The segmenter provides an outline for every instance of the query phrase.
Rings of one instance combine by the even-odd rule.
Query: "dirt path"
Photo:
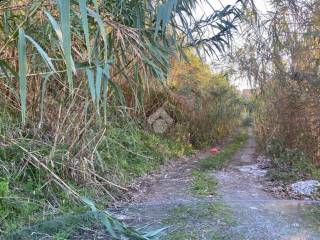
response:
[[[192,171],[198,167],[199,161],[211,155],[207,152],[202,152],[190,158],[186,158],[164,167],[160,173],[142,179],[139,186],[144,190],[134,195],[134,201],[124,205],[113,211],[117,216],[132,224],[149,228],[158,228],[162,226],[170,226],[166,235],[160,239],[186,240],[191,239],[231,239],[238,240],[243,239],[272,240],[279,239],[294,240],[298,239],[313,240],[320,239],[320,227],[308,220],[308,214],[317,203],[304,201],[279,199],[264,190],[264,171],[256,167],[255,142],[250,133],[249,139],[245,146],[235,154],[232,162],[227,169],[220,171],[211,171],[206,174],[219,182],[216,195],[202,197],[196,196],[190,189],[192,182]]]

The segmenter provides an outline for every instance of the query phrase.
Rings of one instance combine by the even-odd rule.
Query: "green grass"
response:
[[[219,229],[219,225],[221,227],[229,226],[237,224],[235,220],[231,211],[231,208],[221,201],[217,201],[217,202],[197,204],[196,206],[190,205],[182,204],[173,208],[169,210],[169,214],[166,218],[162,220],[162,223],[167,226],[174,226],[175,230],[165,235],[163,239],[170,240],[190,239],[191,240],[195,239],[199,239],[198,233],[201,233],[202,236],[205,231],[209,237],[204,239],[220,239],[219,236],[220,236],[218,232],[212,232],[212,229]],[[201,223],[201,228],[208,230],[197,229],[196,223]]]
[[[218,220],[223,222],[226,224],[234,224],[235,222],[230,207],[224,203],[220,201],[215,201],[217,202],[199,204],[195,206],[182,204],[169,210],[169,214],[166,218],[162,220],[162,223],[169,225],[182,226],[186,226],[190,220],[190,222],[200,220],[198,221],[211,219],[210,221]]]
[[[29,156],[16,145],[5,141],[0,137],[0,234],[8,233],[30,224],[34,224],[40,221],[46,221],[68,213],[78,214],[89,209],[85,206],[75,201],[59,186],[55,182],[50,174],[42,168],[36,165],[30,164],[26,161]],[[124,186],[128,184],[135,178],[160,167],[168,159],[191,153],[193,151],[190,145],[177,141],[163,138],[154,134],[139,129],[135,125],[125,126],[114,125],[109,127],[98,148],[94,167],[98,174],[112,182]],[[104,209],[112,199],[97,186],[93,187],[84,181],[73,179],[67,171],[65,157],[69,146],[61,144],[56,147],[55,154],[53,158],[54,166],[50,168],[82,196],[86,196],[94,201],[99,209]],[[53,143],[51,138],[44,140],[27,132],[22,135],[15,133],[15,122],[6,121],[11,114],[0,113],[0,134],[12,138],[16,135],[14,139],[19,145],[38,156],[40,160],[44,161],[51,151]],[[118,197],[124,194],[116,189],[105,186],[113,196]],[[92,136],[96,134],[92,128]]]
[[[169,159],[179,157],[185,154],[189,154],[193,152],[191,145],[182,142],[160,137],[158,135],[135,128],[126,128],[115,127],[108,129],[106,136],[98,148],[99,155],[106,167],[106,175],[111,174],[118,178],[117,181],[123,184],[129,183],[136,177],[140,176],[149,171],[159,168],[163,163]]]
[[[232,225],[236,224],[236,222],[232,214],[231,209],[229,206],[222,202],[215,202],[207,206],[209,207],[207,208],[210,213],[211,216],[215,216],[220,218],[224,223],[228,225]]]
[[[225,146],[215,155],[205,159],[200,163],[202,169],[210,170],[214,169],[216,170],[220,170],[227,165],[232,158],[236,151],[240,149],[247,140],[248,137],[247,132],[242,132],[236,136],[231,143]]]
[[[320,180],[320,168],[317,166],[308,161],[303,161],[305,162],[298,162],[291,165],[292,166],[288,165],[288,167],[284,169],[283,168],[273,167],[268,170],[267,175],[272,181],[278,181],[289,182],[296,181],[304,179],[309,179]]]
[[[193,171],[192,175],[193,177],[192,183],[190,189],[191,192],[199,196],[205,196],[212,195],[216,194],[216,188],[218,183],[214,177],[212,176],[208,176],[208,174],[204,172],[200,171]]]

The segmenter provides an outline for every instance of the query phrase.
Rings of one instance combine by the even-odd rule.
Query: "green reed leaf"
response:
[[[18,44],[18,50],[19,70],[19,86],[20,100],[21,108],[22,124],[24,125],[26,122],[26,111],[27,107],[26,106],[27,86],[26,71],[27,73],[26,53],[26,43],[25,34],[23,29],[19,29]]]

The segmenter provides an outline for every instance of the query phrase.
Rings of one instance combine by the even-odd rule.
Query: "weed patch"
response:
[[[105,167],[102,176],[112,176],[116,178],[115,181],[124,185],[132,181],[132,179],[145,173],[158,168],[167,160],[171,158],[175,158],[192,152],[192,147],[179,141],[175,141],[170,139],[164,139],[155,134],[143,131],[136,128],[110,128],[106,134],[97,151],[101,160],[101,164]]]
[[[320,168],[314,164],[312,162],[303,152],[298,149],[291,149],[285,148],[281,142],[274,140],[268,145],[268,153],[271,157],[272,161],[270,168],[268,171],[267,175],[271,180],[276,181],[281,181],[288,182],[295,181],[303,179],[311,179],[320,180]]]
[[[192,183],[190,188],[191,192],[199,196],[206,196],[215,194],[217,185],[218,183],[214,178],[213,176],[209,176],[205,173],[200,171],[193,171],[192,175],[193,177]]]
[[[185,230],[187,231],[175,231],[170,233],[164,237],[164,240],[197,240],[198,238],[196,233],[192,232]]]
[[[229,206],[222,202],[213,202],[211,203],[205,203],[194,206],[183,204],[180,205],[171,209],[167,218],[162,221],[164,224],[171,225],[185,226],[191,221],[206,220],[223,222],[226,224],[233,224],[234,222],[233,216],[231,210]]]
[[[189,240],[197,239],[203,239],[203,236],[200,238],[198,234],[200,230],[201,233],[206,232],[209,237],[205,239],[219,239],[220,235],[216,232],[212,233],[212,228],[230,226],[236,224],[236,222],[232,214],[231,209],[227,205],[222,202],[214,202],[210,203],[197,204],[196,206],[182,204],[178,206],[171,209],[167,218],[166,218],[161,222],[165,225],[168,226],[172,225],[176,227],[176,230],[166,235],[164,239],[170,240],[191,239]],[[201,221],[201,227],[203,231],[199,229],[200,226],[196,225]],[[211,231],[207,231],[206,229],[211,229]]]

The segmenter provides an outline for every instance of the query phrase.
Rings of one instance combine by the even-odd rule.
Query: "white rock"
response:
[[[308,196],[310,196],[316,192],[320,187],[320,182],[315,180],[308,180],[304,181],[300,181],[292,184],[290,186],[293,192],[297,194]]]

